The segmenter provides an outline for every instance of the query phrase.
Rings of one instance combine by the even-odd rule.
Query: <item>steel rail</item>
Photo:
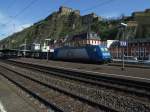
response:
[[[49,85],[47,84],[32,78],[22,74],[10,69],[10,68],[5,67],[1,65],[0,66],[0,67],[4,67],[3,68],[8,70],[16,74],[16,75],[21,76],[25,78],[35,82],[51,89],[55,90],[59,92],[67,95],[73,98],[78,99],[78,100],[86,103],[95,107],[98,107],[103,110],[109,112],[120,112],[112,108],[108,107],[107,107],[104,105],[102,105],[93,101],[89,100],[84,97],[82,97],[71,92],[69,92],[60,88],[54,87],[56,86]],[[9,80],[14,83],[16,84],[17,83],[13,81],[13,80],[9,78]],[[61,111],[59,112],[63,111],[61,110],[56,106],[55,105],[56,110],[57,108]],[[4,76],[8,79],[8,76],[7,78],[4,74]],[[47,103],[49,103],[48,101]]]
[[[20,84],[10,78],[3,73],[0,72],[1,77],[2,76],[14,84],[18,87],[22,89],[24,91],[30,95],[34,98],[38,100],[40,102],[46,106],[51,108],[57,112],[64,112],[64,111],[55,105],[54,105],[51,103],[46,101],[46,100],[39,96],[37,94],[30,90],[26,88]]]
[[[10,60],[6,63],[12,64],[16,66],[22,66],[22,67],[38,71],[61,77],[68,78],[68,79],[80,81],[94,85],[97,85],[102,87],[106,87],[110,89],[114,88],[113,89],[129,93],[133,94],[133,93],[137,95],[138,96],[142,96],[150,98],[150,83],[137,81],[125,79],[120,78],[116,78],[112,77],[102,76],[95,74],[83,73],[83,72],[67,70],[58,68],[49,67],[38,65],[26,63],[18,62]],[[105,83],[100,83],[103,82]],[[146,93],[145,91],[146,89]],[[142,90],[144,91],[141,91]]]

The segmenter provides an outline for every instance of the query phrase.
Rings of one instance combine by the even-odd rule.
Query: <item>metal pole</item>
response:
[[[46,42],[47,46],[46,44],[47,50],[47,62],[49,59],[49,50],[51,50],[47,47],[49,47],[49,41],[52,39],[46,39],[44,40],[48,42]]]
[[[124,48],[123,46],[123,51],[122,62],[122,70],[124,70]]]
[[[26,38],[25,40],[25,44],[24,53],[24,57],[26,57],[26,48],[27,50],[26,46],[27,48],[26,43]]]
[[[119,45],[117,45],[117,59],[119,59]]]
[[[140,60],[140,42],[138,40],[138,57]]]
[[[124,64],[124,47],[125,35],[125,28],[123,28],[123,41],[122,45],[123,43],[122,50],[122,69],[123,71],[125,67]]]
[[[49,50],[47,48],[47,62],[49,59],[49,51],[48,53]]]
[[[127,37],[127,58],[128,60],[129,52],[129,41]]]

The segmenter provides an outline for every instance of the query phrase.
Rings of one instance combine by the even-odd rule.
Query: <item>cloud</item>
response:
[[[31,26],[33,24],[28,23],[22,24],[24,23],[20,23],[22,22],[17,20],[18,19],[13,19],[13,18],[6,15],[1,12],[0,13],[0,40],[4,38],[10,36],[8,35],[12,35],[12,34],[20,31],[26,28]]]

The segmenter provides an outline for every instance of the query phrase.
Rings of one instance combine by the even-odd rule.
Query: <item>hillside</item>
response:
[[[75,11],[72,9],[68,11],[68,8],[65,7],[61,7],[58,12],[55,12],[53,13],[43,20],[36,23],[30,27],[25,29],[22,31],[14,34],[4,39],[0,42],[1,47],[6,48],[16,48],[21,44],[25,42],[25,40],[29,43],[35,42],[39,43],[43,43],[44,39],[49,38],[51,38],[56,39],[71,35],[83,32],[91,31],[98,32],[102,40],[110,39],[114,39],[115,38],[118,30],[113,28],[118,24],[118,21],[105,21],[100,17],[96,16],[94,13],[82,16],[80,16],[80,12],[76,10]]]

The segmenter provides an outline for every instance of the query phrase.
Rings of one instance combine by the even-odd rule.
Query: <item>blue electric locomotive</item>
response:
[[[56,48],[54,51],[53,57],[54,59],[69,60],[87,61],[100,62],[110,62],[111,60],[111,55],[107,48],[101,44],[100,38],[98,37],[96,33],[91,32],[89,33],[85,33],[77,35],[74,36],[67,39],[67,40],[62,47]]]

